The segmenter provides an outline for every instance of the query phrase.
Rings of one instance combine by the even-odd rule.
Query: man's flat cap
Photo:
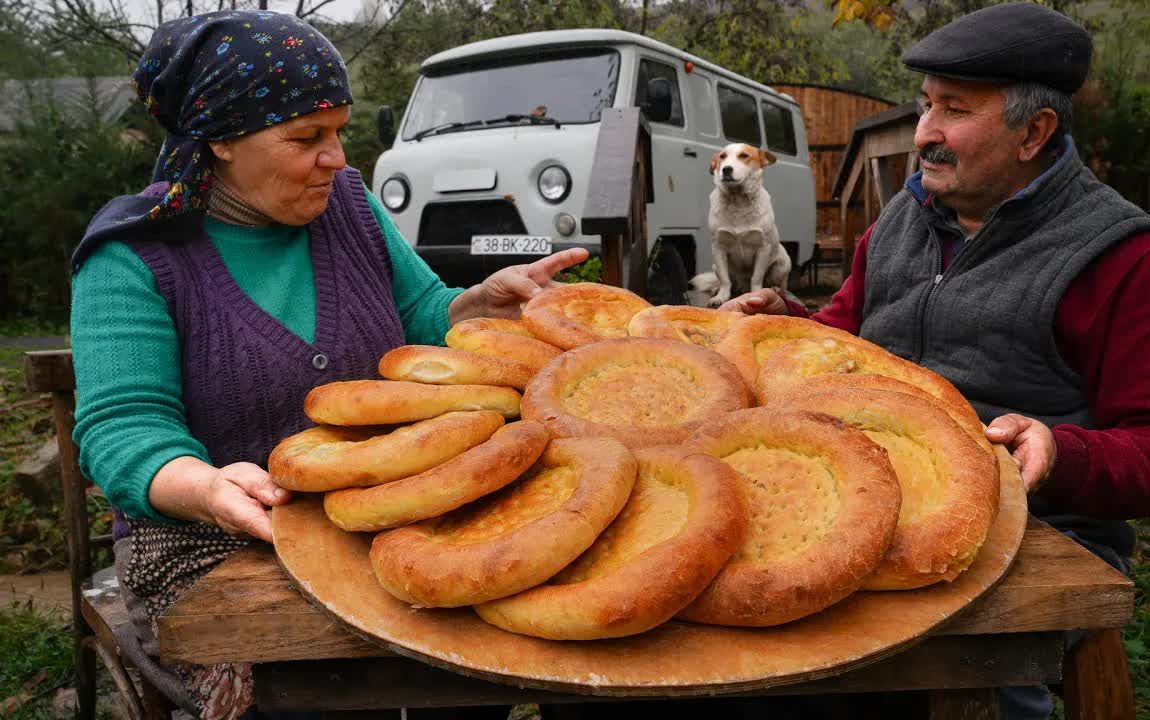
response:
[[[903,63],[912,70],[932,75],[988,83],[1037,82],[1071,95],[1083,84],[1089,68],[1092,45],[1090,35],[1084,28],[1061,13],[1031,2],[1016,2],[989,7],[963,16],[940,28],[906,51],[902,58]]]

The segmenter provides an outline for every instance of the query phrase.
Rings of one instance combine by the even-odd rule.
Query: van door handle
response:
[[[690,157],[697,157],[697,153],[695,149],[690,147],[684,147],[683,152],[684,155]]]

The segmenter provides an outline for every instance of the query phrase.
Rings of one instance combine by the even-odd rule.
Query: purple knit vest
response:
[[[255,304],[235,282],[209,237],[199,228],[176,241],[129,241],[130,246],[150,268],[174,320],[181,344],[185,414],[191,434],[203,443],[216,467],[245,460],[265,467],[270,451],[284,438],[313,425],[303,412],[304,397],[314,387],[335,381],[378,377],[377,363],[384,352],[405,342],[403,330],[393,299],[390,257],[383,234],[370,208],[359,171],[348,168],[337,174],[326,211],[308,225],[316,293],[315,344],[308,344]]]

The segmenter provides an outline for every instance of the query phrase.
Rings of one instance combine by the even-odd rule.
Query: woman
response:
[[[290,494],[274,486],[263,467],[276,442],[310,425],[302,411],[304,395],[314,386],[339,380],[373,377],[379,356],[403,342],[439,344],[451,324],[473,316],[517,317],[521,304],[552,282],[553,274],[586,258],[586,250],[572,250],[499,272],[467,291],[447,288],[413,253],[354,169],[347,169],[339,135],[348,122],[352,100],[346,68],[335,48],[320,33],[294,17],[272,12],[231,11],[175,20],[158,28],[133,77],[139,95],[168,133],[151,184],[141,195],[116,198],[96,214],[74,256],[72,338],[78,397],[75,434],[82,467],[117,507],[117,568],[143,645],[133,658],[182,706],[207,718],[236,718],[251,704],[250,668],[240,665],[176,666],[174,677],[146,656],[156,655],[155,618],[207,571],[253,539],[271,541],[268,507],[289,501]]]

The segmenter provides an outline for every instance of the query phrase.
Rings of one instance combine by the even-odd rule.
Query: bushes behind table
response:
[[[91,112],[62,112],[56,107],[41,104],[30,108],[14,132],[0,135],[0,322],[33,317],[43,322],[59,323],[67,321],[70,275],[68,259],[93,214],[115,195],[138,191],[148,183],[160,138],[129,128],[155,126],[134,109],[120,122],[103,122],[94,108]]]

